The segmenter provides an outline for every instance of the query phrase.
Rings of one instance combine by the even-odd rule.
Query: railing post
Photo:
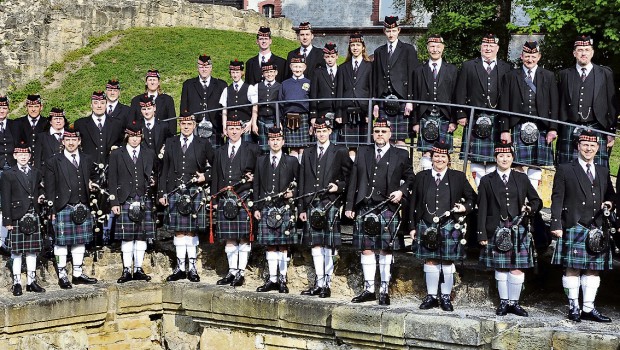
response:
[[[373,113],[373,100],[372,98],[368,100],[368,111],[367,115],[368,120],[367,137],[367,144],[371,144],[371,139],[373,116],[372,111]]]
[[[469,120],[467,126],[466,138],[462,141],[462,145],[464,142],[465,146],[463,160],[464,164],[463,165],[463,172],[467,174],[467,167],[469,151],[470,142],[474,120],[475,107],[471,107],[470,112]]]
[[[275,109],[276,123],[276,127],[280,127],[280,114],[279,105],[279,101],[275,101]]]

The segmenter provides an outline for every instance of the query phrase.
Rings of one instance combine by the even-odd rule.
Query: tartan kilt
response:
[[[562,164],[571,162],[576,159],[578,154],[577,147],[577,143],[575,139],[572,135],[576,127],[571,125],[561,125],[559,128],[559,133],[556,145],[556,164]],[[594,158],[594,163],[608,168],[609,154],[607,147],[607,139],[606,135],[599,135],[599,149]],[[602,126],[597,123],[592,124],[587,124],[581,127],[586,128],[593,128],[601,130]]]
[[[297,244],[296,235],[295,222],[289,229],[288,226],[291,218],[292,210],[285,210],[284,215],[282,215],[282,225],[278,228],[274,229],[268,226],[266,218],[269,207],[266,207],[261,210],[261,219],[258,223],[258,227],[256,243],[267,246],[280,245],[288,245]],[[284,232],[287,228],[291,232],[288,236]]]
[[[334,205],[330,207],[327,213],[327,219],[328,227],[323,230],[314,230],[309,223],[311,207],[308,208],[306,212],[308,220],[304,223],[303,243],[309,246],[315,246],[319,245],[331,247],[338,247],[342,244],[341,239],[341,232],[339,212],[341,207]],[[326,200],[323,204],[329,203]]]
[[[308,114],[301,114],[300,127],[296,130],[292,130],[286,127],[286,119],[283,123],[283,130],[285,138],[285,146],[295,148],[300,148],[308,146],[312,142],[312,138],[309,134],[309,127]]]
[[[612,259],[610,255],[607,259],[607,254],[611,254],[611,246],[608,253],[591,254],[586,245],[586,238],[589,230],[578,223],[577,226],[564,230],[563,236],[556,241],[556,247],[552,258],[551,263],[557,265],[561,265],[566,268],[571,268],[583,270],[601,270],[612,269]],[[606,259],[608,260],[606,265]]]
[[[450,152],[452,152],[453,144],[453,134],[448,132],[450,121],[444,117],[438,118],[440,122],[439,129],[439,136],[437,140],[430,142],[425,139],[422,135],[423,126],[427,120],[426,117],[422,117],[419,124],[420,128],[417,138],[417,150],[421,152],[428,152],[432,149],[434,142],[438,141],[449,145]]]
[[[86,244],[92,241],[94,237],[93,232],[93,220],[92,215],[88,216],[84,223],[77,225],[72,221],[70,216],[72,209],[68,204],[61,211],[57,213],[53,225],[55,233],[55,244],[62,246],[67,245]]]
[[[243,207],[238,207],[238,215],[233,219],[229,219],[224,216],[223,209],[224,199],[220,198],[218,201],[217,216],[217,237],[221,240],[235,240],[248,239],[250,235],[251,218]],[[243,193],[239,193],[240,197]]]
[[[127,201],[122,205],[120,207],[120,215],[115,216],[115,231],[114,238],[118,240],[123,240],[127,241],[132,240],[145,240],[154,238],[156,228],[155,225],[155,221],[153,217],[153,205],[151,199],[145,199],[145,218],[143,222],[137,223],[130,220],[128,215],[129,207],[132,201]]]
[[[205,222],[206,210],[201,210],[196,213],[197,217],[195,219],[192,214],[186,215],[181,215],[178,211],[176,206],[182,195],[181,193],[175,193],[169,197],[168,215],[169,221],[169,230],[176,232],[196,232],[199,230],[204,229],[208,230],[209,228],[199,227],[199,223]],[[192,202],[195,213],[200,206],[203,195],[202,191],[196,194],[196,189],[191,189],[189,190],[185,190],[184,194],[196,195]]]
[[[429,227],[424,220],[421,219],[417,227],[416,239],[417,243],[414,252],[415,256],[420,259],[432,259],[448,261],[453,261],[465,259],[465,251],[464,246],[460,244],[461,231],[455,229],[453,220],[450,220],[440,227],[439,233],[441,234],[441,246],[435,251],[429,250],[423,246],[421,241],[422,233]]]
[[[392,116],[386,113],[382,107],[379,113],[381,117],[386,117],[390,123],[391,127],[392,135],[392,140],[400,140],[402,141],[411,137],[410,117],[405,117],[403,113],[404,113],[404,103],[401,103],[401,109],[398,115]]]
[[[269,152],[270,148],[268,144],[268,129],[275,126],[275,116],[259,116],[257,121],[259,134],[258,137],[258,142],[260,149],[264,152]]]
[[[368,136],[367,137],[368,127],[368,122],[364,121],[367,117],[367,112],[362,112],[360,116],[361,123],[356,126],[353,126],[348,123],[342,124],[338,137],[338,142],[348,147],[356,147],[362,144],[367,144]]]
[[[519,164],[541,166],[550,166],[554,164],[553,151],[552,144],[547,144],[546,139],[547,131],[539,130],[539,136],[537,142],[532,144],[525,144],[520,138],[521,122],[512,129],[512,142],[515,149],[515,157],[514,162]]]
[[[363,227],[363,218],[359,216],[355,218],[355,222],[353,236],[353,248],[360,250],[397,250],[401,249],[399,240],[395,233],[399,226],[400,219],[400,215],[385,208],[379,216],[380,220],[381,230],[379,235],[372,236],[365,233]],[[365,212],[371,207],[363,207],[359,212]],[[390,247],[390,242],[393,236],[392,247]],[[395,214],[394,220],[390,221]],[[388,222],[390,222],[389,226],[387,227]]]
[[[38,215],[35,215],[37,219],[37,226],[39,229],[34,233],[30,235],[26,235],[19,232],[19,220],[13,220],[13,229],[10,233],[10,245],[11,253],[19,254],[24,253],[37,253],[41,251],[42,247],[42,237],[40,229],[40,219]]]
[[[519,228],[519,236],[518,241],[520,244],[517,255],[515,257],[514,264],[512,263],[512,259],[515,252],[514,248],[505,253],[500,251],[495,248],[495,233],[489,236],[487,246],[481,248],[481,251],[479,261],[486,267],[494,269],[524,269],[533,267],[534,265],[532,252],[530,251],[531,237],[525,233],[525,228],[520,225]]]
[[[469,155],[468,157],[470,161],[475,163],[490,162],[495,162],[494,151],[496,141],[497,143],[499,129],[496,120],[497,116],[491,116],[490,118],[492,123],[491,134],[488,138],[480,138],[476,136],[474,130],[472,130],[470,142]],[[463,135],[465,139],[468,132],[468,128],[472,126],[468,125],[464,128]],[[462,153],[465,149],[465,145],[461,145]],[[461,159],[463,159],[463,152],[461,155]]]

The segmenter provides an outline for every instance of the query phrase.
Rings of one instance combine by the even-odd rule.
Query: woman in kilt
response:
[[[282,105],[284,117],[283,125],[285,126],[285,142],[289,149],[289,155],[300,158],[303,148],[310,144],[313,132],[310,127],[309,120],[309,102],[285,102],[289,100],[305,100],[309,98],[310,85],[311,81],[303,75],[306,69],[305,56],[297,54],[291,58],[290,68],[293,75],[292,77],[282,82],[282,86],[280,91],[279,100],[284,102]]]
[[[345,62],[339,66],[339,70],[337,76],[337,98],[370,98],[372,94],[372,64],[368,56],[366,47],[363,36],[359,33],[350,34],[347,56]],[[342,124],[341,134],[338,141],[350,148],[350,155],[355,159],[355,152],[360,144],[366,144],[368,141],[368,128],[367,101],[349,100],[351,101],[338,101],[338,112],[337,117],[341,119]]]
[[[361,146],[353,166],[348,186],[345,214],[349,219],[355,219],[353,242],[354,247],[361,251],[360,259],[365,283],[363,292],[351,300],[356,303],[376,300],[375,289],[376,259],[375,252],[379,251],[379,264],[381,280],[379,295],[379,305],[390,305],[389,284],[391,276],[391,266],[393,258],[393,251],[400,248],[399,242],[396,236],[401,220],[399,209],[400,205],[414,180],[414,175],[411,164],[411,160],[407,151],[394,147],[389,143],[391,135],[390,125],[386,118],[378,118],[373,124],[373,139],[375,144],[370,146]]]
[[[125,129],[126,141],[126,146],[116,149],[111,152],[108,172],[111,209],[116,218],[115,231],[115,238],[122,240],[121,247],[123,267],[121,276],[117,282],[122,283],[134,280],[150,281],[151,277],[146,274],[142,268],[142,264],[147,246],[147,239],[153,239],[155,231],[155,221],[153,217],[153,204],[150,194],[153,189],[149,188],[154,184],[154,165],[155,155],[154,151],[146,147],[141,147],[143,136],[141,128],[135,121]]]
[[[263,81],[256,84],[256,88],[258,95],[258,103],[266,102],[277,101],[280,93],[281,85],[276,79],[278,72],[278,68],[276,64],[270,60],[262,64],[261,67],[263,77]],[[258,134],[258,143],[263,153],[269,152],[270,148],[268,141],[268,132],[269,128],[276,127],[276,119],[275,104],[263,104],[258,106],[258,110],[257,127],[252,131]]]
[[[519,316],[528,316],[527,312],[518,304],[525,276],[522,270],[533,267],[533,257],[531,247],[531,237],[522,222],[515,222],[524,216],[532,215],[538,212],[542,206],[542,202],[526,175],[520,172],[510,170],[514,157],[514,150],[511,144],[497,144],[494,150],[497,170],[483,177],[480,182],[478,197],[478,230],[477,234],[478,242],[482,247],[480,257],[481,263],[487,267],[494,269],[500,301],[495,313],[499,316],[504,316],[509,312]],[[513,226],[518,225],[518,230]]]
[[[428,309],[440,306],[445,311],[453,311],[453,306],[451,302],[451,292],[454,284],[455,260],[461,260],[465,257],[464,246],[461,242],[465,235],[464,229],[460,226],[464,223],[458,219],[463,218],[473,209],[475,202],[475,193],[464,173],[448,168],[450,164],[450,143],[436,142],[431,150],[432,169],[425,170],[417,174],[412,198],[416,199],[410,204],[411,215],[410,234],[416,243],[414,247],[414,252],[417,258],[425,260],[424,269],[427,291],[427,296],[423,299],[420,309]],[[434,228],[437,233],[437,239],[432,239],[426,233],[429,228]],[[449,216],[443,218],[445,212],[450,212]],[[438,286],[441,292],[438,298]]]
[[[289,293],[287,285],[288,246],[295,243],[295,226],[293,205],[287,201],[297,192],[295,184],[299,176],[299,163],[297,158],[285,154],[281,151],[285,142],[280,128],[270,128],[268,134],[270,152],[258,158],[254,172],[253,187],[253,195],[255,200],[261,200],[254,209],[254,217],[258,220],[257,243],[267,247],[266,258],[268,264],[269,278],[263,285],[257,288],[256,292],[265,292],[277,289],[280,293]],[[274,217],[275,213],[280,216],[279,220]],[[269,196],[274,196],[269,200],[263,200]],[[281,196],[275,197],[281,192]]]
[[[159,203],[164,206],[168,206],[169,224],[169,230],[176,232],[173,241],[176,250],[177,264],[172,274],[167,277],[166,281],[175,281],[186,278],[193,283],[200,280],[196,268],[199,223],[205,222],[202,186],[209,180],[208,165],[213,162],[214,154],[212,146],[208,140],[194,135],[196,125],[195,116],[183,113],[178,119],[181,133],[178,137],[169,137],[166,142],[162,169],[159,180]],[[186,254],[189,261],[189,270],[186,274]]]
[[[17,161],[17,165],[11,169],[4,171],[2,179],[2,217],[10,234],[13,281],[12,292],[14,296],[22,295],[21,277],[22,255],[26,254],[27,278],[26,290],[32,292],[45,292],[45,289],[38,285],[36,279],[36,265],[37,253],[41,251],[42,243],[39,221],[40,205],[43,201],[44,197],[41,184],[42,175],[39,170],[28,165],[31,157],[30,148],[22,146],[14,148],[13,155]]]
[[[596,164],[596,154],[599,149],[599,137],[591,131],[584,131],[580,134],[578,146],[578,159],[572,162],[559,165],[553,183],[551,211],[551,232],[557,239],[556,248],[553,255],[552,264],[562,265],[565,271],[561,281],[569,302],[568,319],[579,323],[582,319],[598,322],[611,322],[610,318],[602,314],[595,308],[594,303],[600,281],[599,271],[612,269],[611,245],[607,248],[591,244],[589,236],[603,227],[603,213],[605,209],[610,210],[615,195],[608,168]],[[581,286],[583,302],[581,311],[579,305],[579,290]]]
[[[77,149],[81,144],[81,134],[71,126],[63,134],[62,144],[64,148],[62,152],[51,157],[46,163],[45,176],[45,193],[52,212],[52,219],[55,235],[54,253],[57,263],[60,289],[71,289],[73,284],[94,284],[98,280],[83,273],[83,262],[85,251],[85,245],[93,240],[93,219],[89,206],[89,190],[95,189],[93,182],[99,177],[95,170],[93,158]],[[69,281],[66,266],[68,251],[67,246],[71,246],[73,271],[71,283]]]

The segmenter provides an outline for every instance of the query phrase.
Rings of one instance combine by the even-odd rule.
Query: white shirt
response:
[[[75,159],[77,162],[79,166],[80,163],[80,158],[79,153],[77,150],[73,153],[70,153],[66,150],[63,151],[63,152],[66,158],[71,162],[73,162],[73,157],[74,153],[76,155]]]
[[[275,155],[276,159],[275,158],[276,168],[279,163],[282,155],[282,151],[280,151],[277,153],[272,153],[270,150],[269,159],[270,164],[273,164],[273,158]]]
[[[258,90],[257,85],[248,85],[247,97],[250,102],[250,103],[254,104],[258,102]],[[224,89],[220,98],[219,102],[223,107],[227,107],[227,93],[228,89]],[[244,83],[244,80],[240,80],[236,83],[233,82],[233,85],[236,84],[239,91],[241,89]]]
[[[354,69],[355,69],[355,65],[357,61],[358,70],[361,65],[362,59],[363,61],[362,57],[358,57],[360,58],[354,59],[351,60],[351,64],[353,68]]]
[[[189,146],[193,140],[194,136],[195,135],[191,134],[190,135],[186,137],[185,135],[181,134],[180,137],[181,145],[182,147],[185,142],[185,138],[187,138],[187,144],[188,148]]]
[[[203,85],[207,84],[207,88],[210,84],[211,77],[210,76],[206,78],[206,80],[199,76],[198,75],[199,82]]]
[[[37,116],[37,118],[33,119],[29,117],[29,119],[28,119],[31,126],[34,122],[35,126],[36,126],[36,125],[40,119],[40,116]]]
[[[154,117],[149,120],[148,121],[145,117],[144,120],[144,125],[148,130],[152,130],[154,126],[155,122],[155,118]],[[150,129],[149,127],[150,125]]]
[[[586,165],[587,163],[579,157],[578,156],[578,161],[584,172],[585,173],[587,174],[587,167]],[[590,165],[590,170],[592,174],[593,179],[595,179],[596,174],[595,167],[593,162],[589,163],[591,166]]]
[[[436,180],[437,178],[438,173],[440,177],[440,181],[443,180],[444,177],[447,171],[447,168],[446,168],[442,171],[441,172],[437,172],[434,168],[432,168],[432,172],[433,180]]]
[[[491,70],[493,70],[496,64],[496,59],[491,59],[491,63],[489,64],[486,63],[486,60],[483,56],[482,58],[483,66],[485,70],[486,70],[489,66]]]
[[[590,63],[584,67],[581,66],[577,64],[576,67],[577,71],[579,75],[580,77],[582,73],[582,68],[585,68],[586,70],[586,76],[588,76],[593,68],[593,64],[591,63]]]
[[[378,150],[381,149],[381,157],[385,156],[385,155],[388,151],[390,148],[390,146],[389,141],[387,144],[382,147],[378,147],[375,143],[375,159],[378,154],[379,154]]]
[[[235,154],[237,154],[239,150],[242,141],[240,138],[237,142],[233,143],[229,141],[228,144],[228,150],[227,154],[230,156],[232,149],[233,145],[235,148]]]
[[[389,53],[389,48],[391,44],[392,47],[392,54],[394,53],[399,40],[397,38],[393,43],[387,42],[387,49]]]
[[[292,76],[292,79],[297,80],[303,79],[305,77],[302,73],[302,75],[298,77],[294,76]]]
[[[323,147],[323,153],[324,155],[326,151],[330,144],[330,142],[328,139],[327,142],[323,144],[319,144],[321,143],[317,142],[317,154],[318,156],[321,152],[320,148],[318,147]]]
[[[533,81],[534,79],[537,68],[537,66],[534,67],[530,69],[525,66],[522,67],[525,74],[525,77],[527,77],[528,71],[529,69],[531,72],[531,77]]]
[[[439,72],[440,69],[442,64],[442,59],[440,58],[439,60],[435,61],[429,59],[428,64],[432,72],[433,68],[434,68],[433,63],[437,64],[436,65],[437,72]]]
[[[335,65],[331,67],[326,67],[327,69],[328,74],[330,74],[330,69],[331,71],[331,75],[332,73],[335,78],[337,71],[337,65]]]
[[[105,114],[100,117],[97,117],[93,112],[92,116],[91,116],[96,126],[100,123],[103,125],[105,125],[105,122],[106,118]]]
[[[511,169],[506,170],[508,171],[503,172],[498,169],[497,168],[497,172],[499,175],[501,180],[503,181],[504,180],[503,178],[505,174],[506,176],[506,180],[508,181],[510,179]]]
[[[264,54],[264,55],[260,53],[258,54],[259,64],[262,64],[262,62],[268,62],[270,59],[272,55],[272,53],[270,52],[266,54]],[[264,56],[264,61],[263,59]]]
[[[153,103],[155,100],[158,96],[158,92],[157,91],[154,93],[148,93],[148,95],[153,97]]]
[[[309,46],[305,48],[306,49],[306,53],[305,51],[306,56],[308,56],[313,48],[313,45],[309,45]],[[302,56],[304,54],[304,48],[302,47],[300,47],[299,52]]]
[[[64,129],[59,130],[53,129],[55,128],[50,127],[49,132],[49,134],[55,137],[56,137],[56,134],[60,134],[60,138],[62,139],[62,137],[64,134]]]
[[[0,125],[2,126],[0,129],[5,130],[6,130],[7,124],[7,119],[3,119],[5,120],[0,121]]]
[[[117,100],[113,102],[108,102],[106,108],[106,113],[110,111],[110,106],[111,108],[112,112],[116,107],[118,103],[118,100]]]
[[[133,156],[134,149],[136,152],[136,157],[139,156],[140,152],[140,145],[139,145],[135,148],[131,147],[128,143],[126,146],[126,148],[130,156],[130,157],[134,157]],[[189,142],[188,143],[189,145]]]

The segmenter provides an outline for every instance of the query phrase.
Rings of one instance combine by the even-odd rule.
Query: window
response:
[[[264,16],[268,18],[274,18],[275,6],[271,4],[268,5],[263,5],[262,8],[262,12]]]

